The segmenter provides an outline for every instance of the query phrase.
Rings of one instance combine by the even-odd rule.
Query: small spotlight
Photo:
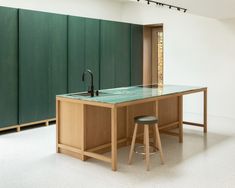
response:
[[[184,9],[184,14],[187,10],[188,9]]]
[[[177,10],[180,11],[181,10],[178,6]]]
[[[150,4],[150,1],[148,0],[147,3],[148,4]]]
[[[169,10],[170,9],[173,7],[169,6]]]

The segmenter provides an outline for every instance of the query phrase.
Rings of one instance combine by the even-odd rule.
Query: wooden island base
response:
[[[93,102],[81,100],[71,99],[61,97],[57,97],[57,152],[72,156],[84,160],[90,157],[107,162],[111,163],[114,171],[117,169],[117,148],[129,145],[132,137],[134,126],[134,117],[141,115],[154,115],[158,117],[159,121],[159,128],[160,132],[166,134],[178,137],[179,142],[183,142],[183,115],[182,111],[183,101],[183,94],[171,95],[166,97],[152,98],[144,100],[141,100],[118,104],[112,104]],[[143,128],[138,129],[138,137],[142,137],[143,133]],[[206,130],[206,115],[204,117],[204,124],[198,124]],[[100,154],[111,151],[111,158]],[[204,94],[204,113],[206,114],[206,98]],[[189,124],[196,124],[191,122],[186,122]],[[202,91],[206,93],[206,90],[199,90]]]

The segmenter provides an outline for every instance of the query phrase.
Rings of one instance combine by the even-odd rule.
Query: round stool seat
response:
[[[153,116],[138,116],[134,118],[135,123],[142,125],[147,124],[154,124],[158,123],[158,121],[157,117]]]

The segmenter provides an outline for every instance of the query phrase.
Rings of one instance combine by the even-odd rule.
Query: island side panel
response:
[[[110,151],[111,143],[111,109],[106,107],[87,105],[85,105],[85,135],[86,133],[85,140],[85,150],[90,151],[94,151],[98,153],[102,153],[108,151]],[[121,107],[117,109],[117,138],[119,142],[121,141],[125,142],[126,136],[126,107]]]
[[[158,101],[158,109],[159,127],[160,129],[164,129],[164,127],[166,127],[172,124],[175,124],[170,128],[174,128],[179,126],[180,125],[176,123],[179,122],[179,101],[178,96],[174,96],[164,99],[162,99]]]
[[[57,120],[58,118],[58,123],[57,127],[58,131],[58,144],[60,144],[72,147],[78,149],[82,151],[84,150],[84,105],[79,103],[76,103],[68,101],[67,101],[60,100],[56,102],[59,103],[58,115]],[[83,155],[62,149],[59,148],[58,152],[73,156],[78,158],[82,160],[84,160],[84,156]]]

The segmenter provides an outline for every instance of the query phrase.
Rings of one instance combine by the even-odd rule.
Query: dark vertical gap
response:
[[[20,124],[20,39],[19,35],[20,37],[19,31],[20,33],[20,20],[19,11],[21,10],[17,9],[17,92],[18,90],[17,99],[17,112],[18,110],[17,117],[17,121],[18,119],[17,123]]]
[[[83,18],[83,23],[84,29],[83,27],[84,33],[83,39],[84,45],[84,55],[83,53],[84,57],[84,59],[83,66],[84,64],[83,68],[85,70],[83,70],[84,72],[87,68],[86,59],[86,22],[87,18]],[[83,91],[87,90],[86,89],[87,83],[86,85],[84,81],[83,84]]]
[[[48,14],[45,13],[44,15],[42,12],[42,16],[48,17],[46,24],[46,36],[47,45],[46,45],[48,49],[47,50],[47,54],[48,60],[46,61],[47,65],[47,76],[48,80],[47,89],[47,113],[43,119],[47,118],[48,119],[49,119],[52,113],[52,107],[51,102],[53,97],[53,93],[57,90],[54,88],[53,77],[53,71],[54,61],[53,63],[54,58],[53,49],[53,45],[52,45],[55,39],[53,38],[52,37],[52,32],[53,32],[52,28],[55,27],[54,22],[54,17],[56,17],[56,15],[48,13]],[[40,109],[40,113],[42,113],[41,111]],[[51,54],[53,55],[50,55]]]
[[[113,64],[114,72],[114,85],[110,88],[114,88],[117,87],[117,74],[116,70],[117,60],[116,56],[117,52],[118,51],[116,46],[114,45],[113,44],[113,43],[117,42],[112,40],[112,48],[114,46],[115,53],[114,54],[114,58],[115,56],[114,61],[114,66]],[[116,29],[115,26],[117,26],[119,27],[117,29],[119,33],[120,31],[121,23],[118,23],[114,24],[114,22],[112,22],[112,30],[116,31],[114,30]],[[118,26],[119,25],[115,25],[118,24],[120,25]],[[122,32],[122,27],[121,30]],[[116,34],[115,31],[114,33]],[[120,45],[119,46],[120,48]]]
[[[69,16],[67,15],[66,17],[67,21],[67,25],[66,26],[67,28],[66,27],[67,30],[67,93],[69,93]]]
[[[144,25],[142,25],[142,53],[141,51],[142,55],[142,66],[141,64],[142,67],[141,72],[142,70],[141,75],[141,83],[138,83],[139,86],[139,84],[143,85],[144,79],[143,77],[144,73],[143,75],[144,65]]]
[[[99,66],[98,64],[99,72],[99,89],[101,89],[101,20],[99,20]]]
[[[133,28],[131,23],[130,26],[130,52],[129,50],[130,56],[130,63],[129,67],[130,65],[129,76],[130,74],[129,86],[132,86],[132,39],[133,41],[132,36],[132,30]]]

